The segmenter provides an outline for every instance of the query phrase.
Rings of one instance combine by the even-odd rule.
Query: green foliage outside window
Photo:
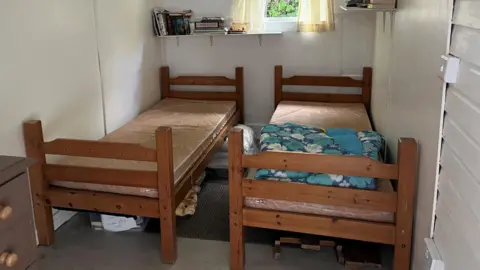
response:
[[[267,3],[266,13],[267,17],[296,17],[298,13],[299,0],[269,0]]]

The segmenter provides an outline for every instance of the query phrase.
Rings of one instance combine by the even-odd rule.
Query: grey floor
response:
[[[159,239],[159,234],[139,232],[113,233],[94,231],[90,228],[87,218],[83,215],[77,216],[57,231],[55,244],[47,248],[39,248],[39,260],[29,269],[52,270],[62,270],[66,269],[79,270],[91,270],[98,269],[113,270],[142,269],[146,270],[155,269],[188,270],[192,269],[201,270],[217,270],[228,269],[229,251],[229,244],[225,242],[180,238],[178,240],[179,257],[175,265],[171,266],[162,264],[160,260]],[[281,259],[275,260],[272,256],[272,247],[268,245],[252,244],[247,244],[246,257],[247,269],[262,269],[266,270],[275,269],[285,270],[294,269],[316,269],[337,270],[346,269],[337,263],[333,249],[326,248],[319,252],[309,252],[294,248],[282,248]]]

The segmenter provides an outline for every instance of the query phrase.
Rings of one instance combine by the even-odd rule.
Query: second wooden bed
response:
[[[244,227],[258,227],[395,245],[394,270],[408,270],[410,265],[410,260],[414,196],[416,191],[417,145],[416,140],[409,138],[399,139],[397,164],[387,164],[362,156],[347,156],[310,154],[286,152],[265,152],[255,155],[245,155],[242,151],[242,132],[234,129],[229,136],[230,226],[231,259],[230,270],[243,270],[245,262]],[[278,65],[275,69],[275,100],[276,110],[270,123],[279,124],[290,122],[324,128],[352,128],[358,130],[372,130],[368,114],[370,106],[372,68],[364,68],[363,79],[359,80],[348,77],[306,76],[283,77],[283,69]],[[244,168],[261,168],[377,178],[377,190],[364,190],[253,179],[254,173],[244,176]],[[345,94],[323,94],[283,92],[283,85],[350,87],[362,87],[362,93],[357,95]],[[397,181],[397,189],[393,188],[391,180]]]

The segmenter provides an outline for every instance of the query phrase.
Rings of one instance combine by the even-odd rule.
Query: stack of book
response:
[[[195,28],[194,32],[197,33],[225,33],[228,29],[225,28],[225,23],[224,18],[218,17],[204,17],[199,20],[194,22],[194,26]]]
[[[190,23],[190,19],[192,15],[192,11],[190,10],[181,11],[173,12],[167,10],[163,10],[158,8],[154,8],[152,12],[152,20],[153,24],[154,32],[156,36],[181,35],[191,35]]]
[[[394,9],[396,6],[396,0],[370,0],[368,6],[368,8],[379,9]]]
[[[375,9],[394,9],[396,6],[396,0],[346,0],[345,6],[350,7],[357,7]]]

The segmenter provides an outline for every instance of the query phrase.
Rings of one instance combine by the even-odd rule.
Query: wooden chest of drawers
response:
[[[0,270],[25,270],[33,263],[36,258],[36,244],[33,217],[27,170],[29,162],[23,158],[0,156]]]

